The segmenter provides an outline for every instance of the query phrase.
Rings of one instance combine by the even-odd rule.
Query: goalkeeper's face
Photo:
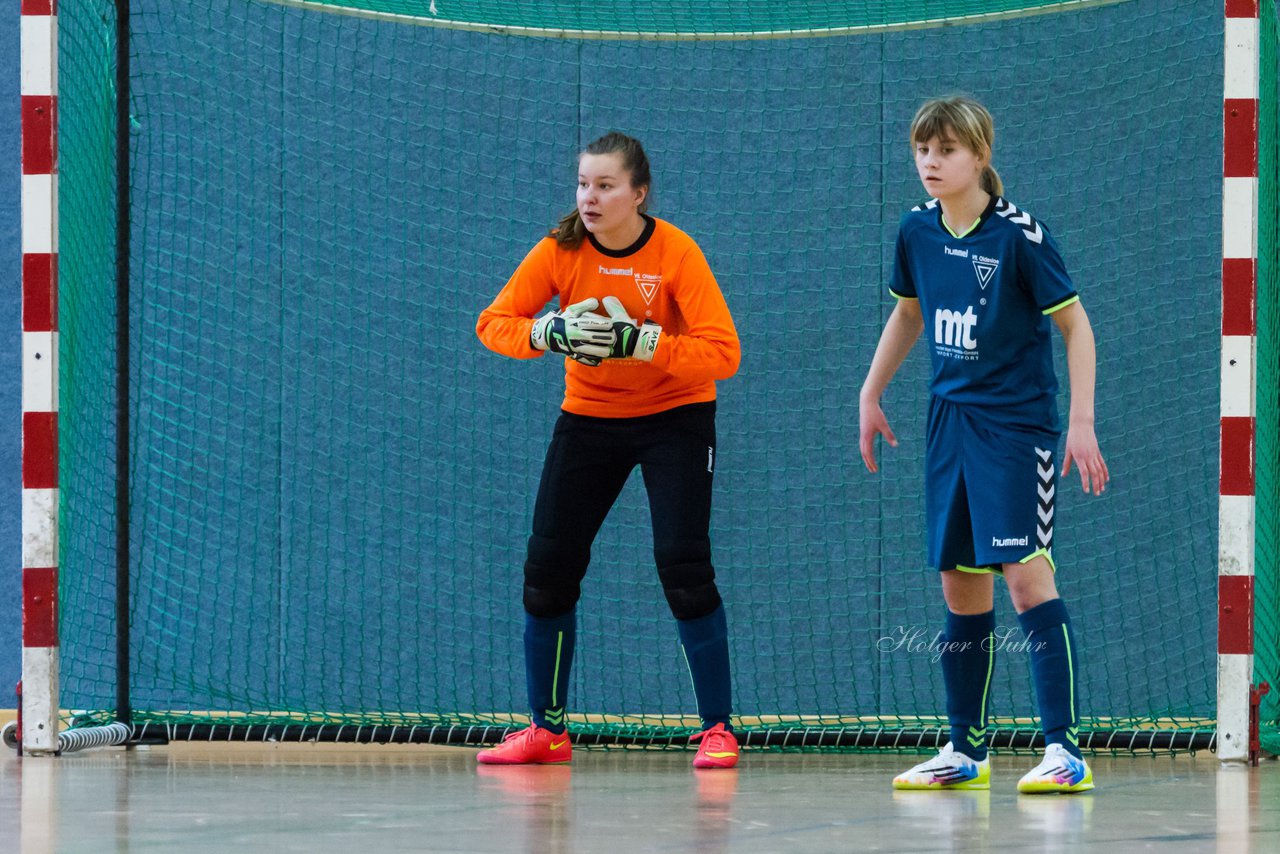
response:
[[[592,154],[586,153],[580,157],[577,196],[577,209],[586,228],[599,239],[633,230],[640,217],[639,211],[647,193],[647,188],[633,186],[631,171],[626,170],[621,153]]]

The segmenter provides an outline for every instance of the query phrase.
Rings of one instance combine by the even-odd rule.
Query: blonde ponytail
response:
[[[996,170],[989,163],[984,167],[981,179],[981,186],[983,190],[992,195],[999,196],[1003,196],[1004,190],[1002,180]]]

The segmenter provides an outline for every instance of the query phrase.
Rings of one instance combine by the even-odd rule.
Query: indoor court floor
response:
[[[690,751],[576,751],[572,767],[478,767],[474,749],[408,746],[262,745],[216,743],[90,750],[53,759],[0,754],[0,851],[27,854],[95,852],[308,852],[548,852],[943,852],[947,851],[1280,852],[1280,764],[1272,760],[1257,768],[1221,766],[1213,755],[1091,757],[1098,789],[1076,796],[1018,796],[1014,785],[1033,757],[995,756],[991,792],[897,792],[888,785],[893,774],[918,760],[913,755],[793,754],[746,750],[737,770],[693,772]]]

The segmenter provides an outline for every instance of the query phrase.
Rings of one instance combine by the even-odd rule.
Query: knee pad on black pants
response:
[[[529,539],[527,559],[524,568],[524,581],[523,602],[526,612],[533,616],[546,619],[560,616],[572,610],[580,597],[581,583],[586,571],[590,555],[589,548],[585,550],[566,545],[556,540],[533,535]]]
[[[678,620],[691,620],[707,616],[720,607],[722,601],[714,580],[714,569],[708,560],[698,562],[660,566],[658,571],[667,601],[674,617]]]

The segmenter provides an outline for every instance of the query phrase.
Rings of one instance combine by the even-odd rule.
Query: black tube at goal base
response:
[[[172,741],[386,744],[427,744],[465,746],[482,746],[496,743],[520,728],[506,725],[417,725],[291,724],[148,724],[134,725],[131,744],[163,744]],[[927,750],[940,748],[948,737],[946,731],[936,728],[910,730],[877,728],[834,729],[813,728],[738,730],[739,743],[746,748]],[[1078,741],[1082,750],[1114,752],[1170,752],[1214,750],[1216,743],[1214,730],[1165,731],[1157,730],[1108,730],[1080,732]],[[608,732],[571,733],[576,746],[651,748],[687,746],[688,735],[632,735]],[[1044,747],[1043,734],[1027,730],[994,730],[990,742],[991,749],[1036,750]]]

